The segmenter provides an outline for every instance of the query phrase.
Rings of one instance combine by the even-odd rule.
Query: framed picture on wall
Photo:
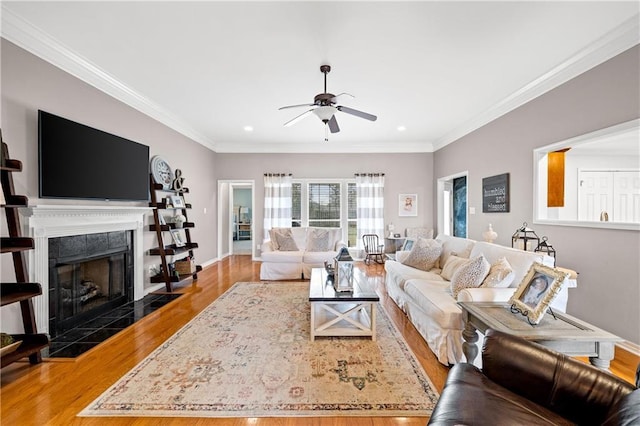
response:
[[[412,216],[417,216],[417,194],[399,194],[399,216],[411,217]]]

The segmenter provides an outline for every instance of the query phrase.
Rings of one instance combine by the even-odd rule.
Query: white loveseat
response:
[[[400,263],[405,260],[409,252],[396,252],[396,261],[388,260],[385,264],[387,293],[404,312],[423,337],[440,362],[446,365],[463,361],[462,345],[463,341],[462,334],[464,327],[461,308],[457,305],[457,301],[492,301],[507,302],[535,261],[553,267],[553,258],[540,253],[528,252],[494,244],[439,234],[436,239],[442,243],[442,252],[435,268],[428,271],[422,270]],[[456,300],[451,293],[451,282],[442,277],[442,268],[451,254],[472,260],[482,254],[491,266],[503,256],[508,262],[513,272],[513,280],[508,288],[467,288],[460,291]],[[568,299],[568,287],[576,287],[576,280],[568,278],[551,304],[551,308],[565,312]]]
[[[310,278],[312,268],[323,267],[325,261],[331,263],[342,247],[348,247],[342,239],[342,228],[291,227],[291,228],[275,228],[270,231],[267,239],[263,242],[261,255],[262,261],[260,275],[261,280],[273,280]],[[288,235],[292,237],[295,247],[285,244],[281,247],[278,243],[279,237],[281,242],[283,237]],[[280,235],[277,239],[275,232]]]

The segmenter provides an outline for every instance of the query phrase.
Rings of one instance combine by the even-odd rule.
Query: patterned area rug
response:
[[[307,416],[429,416],[439,395],[403,339],[382,308],[378,306],[376,342],[366,338],[318,338],[312,343],[309,338],[310,306],[308,299],[309,283],[237,283],[81,412],[79,416],[274,417]]]

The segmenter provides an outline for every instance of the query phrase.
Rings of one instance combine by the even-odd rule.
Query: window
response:
[[[292,227],[312,226],[317,227],[336,227],[348,231],[342,238],[347,238],[349,247],[356,246],[357,230],[356,189],[354,180],[297,180],[292,183]]]
[[[340,227],[341,223],[341,211],[340,207],[341,201],[340,193],[341,185],[338,183],[308,183],[308,225],[318,227]]]
[[[348,215],[347,219],[348,223],[348,246],[352,247],[356,246],[357,232],[357,203],[356,184],[352,182],[348,182]]]
[[[636,230],[640,230],[640,150],[637,142],[640,137],[640,120],[636,119],[542,147],[534,149],[534,223],[538,224]],[[560,177],[564,190],[561,203],[549,203],[549,194],[558,184],[549,184],[550,174],[549,153],[564,151],[564,169]]]
[[[292,184],[292,227],[302,227],[302,200],[301,196],[302,192],[302,184],[294,182]]]

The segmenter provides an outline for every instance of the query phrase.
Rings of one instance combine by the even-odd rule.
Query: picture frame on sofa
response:
[[[566,272],[535,262],[531,266],[509,301],[511,307],[511,311],[525,316],[532,325],[540,323],[550,304],[561,289],[563,283],[567,276]]]
[[[410,238],[406,238],[401,249],[401,251],[410,251],[412,248],[415,242],[415,240]]]

